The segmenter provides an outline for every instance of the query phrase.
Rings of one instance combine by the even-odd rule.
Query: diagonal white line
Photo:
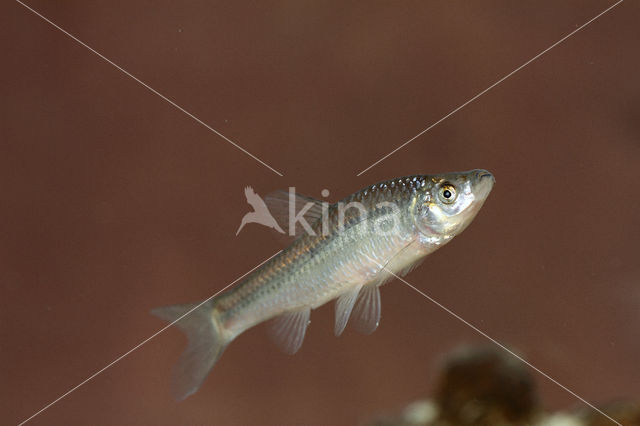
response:
[[[536,60],[569,38],[611,10],[623,2],[625,0],[620,0],[609,7],[550,46],[542,51],[532,58],[479,93],[444,116],[419,133],[396,148],[357,174],[359,176],[366,172],[384,160],[409,144],[436,126],[486,93],[506,80],[528,65]]]
[[[91,375],[81,382],[54,400],[29,417],[21,422],[18,426],[22,426],[76,390],[115,364],[120,361],[145,344],[169,328],[202,305],[206,303],[213,298],[245,277],[282,252],[281,250],[276,253],[233,281],[217,292],[187,312],[169,324],[159,330],[149,337],[145,339],[135,346],[105,366]]]
[[[24,7],[57,29],[99,57],[126,75],[182,112],[244,153],[252,158],[278,175],[282,177],[283,174],[266,163],[262,160],[245,149],[188,111],[144,82],[91,47],[38,12],[19,0],[15,1]]]
[[[440,308],[460,321],[478,333],[528,366],[579,400],[617,425],[622,426],[621,424],[599,409],[585,399],[568,388],[529,362],[506,347],[506,346],[490,336],[460,316],[417,288],[379,263],[367,256],[371,261],[375,263],[380,267],[385,270],[430,301]]]

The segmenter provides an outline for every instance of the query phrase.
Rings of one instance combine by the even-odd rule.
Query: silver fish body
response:
[[[492,189],[495,178],[486,170],[473,170],[468,172],[403,177],[372,185],[326,208],[318,201],[312,208],[316,214],[324,213],[311,227],[313,233],[303,233],[287,248],[249,275],[239,284],[204,304],[171,306],[154,310],[154,314],[172,322],[178,320],[177,325],[185,331],[190,341],[174,375],[173,390],[176,397],[181,399],[196,391],[226,346],[245,330],[272,318],[278,318],[274,323],[274,337],[286,352],[295,353],[301,346],[309,319],[310,311],[336,298],[336,335],[341,334],[349,320],[360,332],[371,333],[377,327],[380,316],[379,286],[396,276],[402,276],[429,254],[445,244],[465,229],[475,216]]]

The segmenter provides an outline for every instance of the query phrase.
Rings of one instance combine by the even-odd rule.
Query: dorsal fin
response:
[[[310,313],[310,308],[306,307],[301,309],[285,313],[275,318],[271,325],[271,334],[274,341],[280,349],[289,354],[295,354],[300,348],[303,342],[307,327],[309,323]]]
[[[266,195],[264,200],[271,214],[278,224],[285,232],[285,238],[290,239],[294,239],[305,233],[309,233],[312,229],[314,224],[321,219],[323,212],[323,201],[306,196],[282,190],[277,190]],[[295,202],[294,215],[291,219],[294,220],[294,229],[290,229],[290,203]]]

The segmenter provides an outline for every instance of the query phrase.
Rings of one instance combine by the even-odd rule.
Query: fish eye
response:
[[[439,190],[439,197],[442,202],[446,204],[450,204],[454,202],[457,198],[457,194],[456,190],[454,186],[450,184],[443,184]]]

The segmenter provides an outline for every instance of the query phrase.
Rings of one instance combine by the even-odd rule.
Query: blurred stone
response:
[[[598,407],[606,414],[624,426],[640,426],[640,403],[618,401]],[[590,410],[582,415],[587,426],[608,426],[612,424],[612,422],[601,414],[593,410]]]
[[[594,410],[583,409],[572,412],[543,413],[539,408],[534,381],[526,365],[510,354],[492,347],[465,347],[451,353],[445,360],[437,384],[433,400],[416,401],[408,405],[401,413],[380,417],[370,423],[370,426],[521,426],[529,425],[544,426],[610,426],[612,421]],[[605,413],[623,426],[640,426],[640,403],[616,402],[599,407]]]
[[[491,348],[466,347],[453,353],[446,362],[437,386],[435,399],[440,411],[437,425],[524,425],[532,423],[537,405],[534,381],[523,363],[507,353]]]
[[[536,425],[541,426],[586,426],[583,420],[577,416],[573,414],[561,413],[557,413],[544,418]]]
[[[425,425],[429,424],[437,418],[439,410],[435,403],[428,401],[418,401],[407,406],[403,412],[403,417],[408,424],[415,425]]]
[[[426,426],[431,425],[438,415],[438,409],[434,402],[430,401],[417,401],[408,405],[400,414],[396,414],[384,416],[380,416],[369,424],[371,426]]]
[[[485,426],[515,426],[532,424],[537,407],[533,380],[524,365],[515,358],[493,348],[477,347],[467,347],[456,351],[447,358],[437,384],[434,401],[417,401],[406,407],[401,414],[380,417],[370,424],[373,426],[460,426],[464,425]]]

